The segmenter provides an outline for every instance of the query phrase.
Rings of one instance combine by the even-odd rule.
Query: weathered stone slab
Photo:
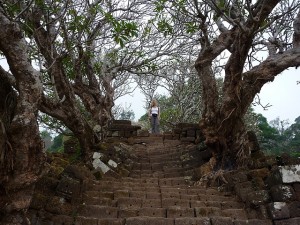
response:
[[[271,225],[273,224],[271,220],[261,220],[255,219],[251,219],[249,220],[236,220],[234,221],[234,225]]]
[[[126,225],[174,225],[174,219],[172,218],[163,218],[145,217],[133,217],[126,219]]]
[[[170,218],[187,217],[195,217],[195,213],[193,208],[188,208],[177,206],[172,206],[167,209],[167,217]]]
[[[275,185],[277,186],[273,186],[270,190],[271,195],[274,202],[281,202],[290,201],[296,199],[296,197],[293,187],[289,185]]]
[[[211,225],[233,225],[233,219],[228,217],[213,217],[215,218],[211,218]]]
[[[288,206],[290,214],[290,217],[300,217],[300,203],[299,201],[296,201],[289,203]]]
[[[175,218],[175,225],[211,225],[210,220],[209,218],[201,218],[197,217],[193,218],[189,217],[191,218]]]
[[[300,182],[300,165],[292,165],[290,166],[283,166],[279,168],[279,170],[281,174],[283,183],[291,183]]]
[[[284,202],[273,202],[268,204],[268,211],[271,218],[275,220],[284,219],[289,218],[290,217],[289,208],[288,210],[288,205]]]
[[[289,219],[277,221],[274,221],[274,225],[299,225],[300,223],[300,218],[293,218]]]

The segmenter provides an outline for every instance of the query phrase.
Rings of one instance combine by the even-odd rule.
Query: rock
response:
[[[95,169],[100,168],[101,170],[104,174],[110,170],[110,168],[103,162],[99,159],[95,159],[92,164],[93,164],[93,166]]]
[[[278,185],[282,184],[282,176],[278,169],[276,169],[271,172],[271,173],[267,178],[265,182],[268,188],[270,188],[276,185]]]
[[[282,177],[282,182],[285,183],[291,183],[300,182],[300,165],[293,165],[289,166],[283,166],[279,168],[280,173]]]
[[[270,202],[270,196],[268,192],[269,191],[264,190],[261,190],[257,191],[253,191],[249,193],[247,197],[247,201],[253,206],[256,206],[265,204],[269,202]]]
[[[65,176],[64,175],[58,185],[56,190],[60,195],[69,200],[71,200],[71,198],[77,194],[78,196],[80,192],[80,183],[79,181],[69,177]]]
[[[91,158],[96,159],[102,159],[100,158],[104,155],[102,153],[98,152],[94,152],[93,155],[93,157]]]
[[[281,202],[290,201],[296,199],[295,193],[293,188],[291,186],[287,185],[275,185],[277,186],[273,186],[270,190],[271,195],[274,202]]]
[[[289,218],[290,216],[289,210],[287,204],[284,202],[273,202],[268,204],[268,208],[269,214],[271,218],[276,220]]]
[[[92,173],[86,166],[82,165],[70,165],[66,167],[64,171],[64,174],[67,174],[67,176],[77,179],[81,181],[85,180],[86,179],[94,179],[94,177]]]
[[[45,210],[51,213],[59,215],[68,215],[72,214],[72,208],[71,204],[68,204],[65,198],[56,196],[52,197],[54,198],[49,199],[45,207]]]
[[[290,217],[300,217],[300,203],[299,201],[296,201],[289,203],[288,206],[290,214]]]

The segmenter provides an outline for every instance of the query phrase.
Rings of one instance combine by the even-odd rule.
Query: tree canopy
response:
[[[112,109],[116,98],[132,91],[129,86],[134,82],[143,89],[148,101],[153,97],[158,86],[166,87],[171,94],[170,102],[176,111],[177,120],[189,118],[198,119],[208,147],[212,150],[217,163],[216,167],[233,168],[239,164],[239,157],[250,157],[251,149],[247,148],[248,136],[244,118],[254,98],[265,84],[273,81],[276,76],[290,67],[298,67],[300,63],[300,2],[293,0],[206,0],[202,1],[186,0],[131,0],[121,1],[81,0],[51,1],[29,0],[0,0],[0,53],[9,66],[8,71],[0,65],[0,113],[1,117],[0,148],[0,180],[6,191],[0,206],[0,215],[7,215],[4,219],[8,221],[24,217],[18,213],[28,207],[35,182],[41,174],[42,165],[45,160],[38,122],[54,124],[56,128],[62,126],[69,129],[79,141],[84,161],[88,161],[96,143],[104,140],[108,126],[113,118]],[[298,120],[289,129],[291,148],[297,148],[299,132]],[[277,133],[261,119],[261,125],[270,131],[271,136]],[[100,134],[94,131],[95,126],[101,126]],[[18,201],[21,195],[24,200],[21,206]]]

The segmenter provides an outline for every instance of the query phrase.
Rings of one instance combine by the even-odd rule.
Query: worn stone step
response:
[[[125,219],[119,218],[106,218],[102,219],[92,218],[81,217],[81,216],[76,218],[75,225],[125,225]]]
[[[84,217],[100,219],[107,218],[117,218],[118,216],[118,208],[114,207],[105,206],[93,205],[81,205],[81,206],[78,211],[78,215]]]
[[[195,217],[195,209],[193,208],[178,206],[167,207],[167,218],[172,218],[189,217]]]
[[[116,201],[109,198],[90,197],[87,197],[83,199],[83,203],[87,205],[94,205],[107,206],[116,207]]]
[[[203,217],[202,218],[198,217],[190,217],[170,218],[146,216],[138,216],[140,217],[118,218],[110,218],[102,219],[79,217],[76,218],[75,225],[134,225],[271,225],[273,224],[271,220],[260,220],[256,219],[248,220],[234,220],[230,218],[218,217],[213,218]],[[284,223],[291,225],[297,225],[299,224],[292,221],[298,222],[294,219],[290,219],[291,223]],[[58,225],[63,224],[69,225],[67,223],[63,223],[66,221],[60,221],[54,224]],[[278,225],[284,221],[277,221]]]
[[[126,219],[126,225],[174,225],[174,219],[172,218],[153,217],[152,217],[131,217]]]
[[[197,217],[183,217],[179,218],[175,218],[174,221],[174,225],[211,225],[210,220],[210,219],[205,217],[201,218]],[[223,225],[225,224],[221,224],[219,225]]]
[[[138,216],[143,217],[155,217],[166,218],[166,209],[162,208],[149,208],[145,207],[145,208],[125,209],[120,209],[118,214],[119,218],[123,218],[136,217]]]

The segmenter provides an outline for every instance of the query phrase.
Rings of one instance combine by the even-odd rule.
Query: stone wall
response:
[[[200,129],[199,124],[191,123],[177,123],[175,127],[172,132],[164,134],[164,138],[167,139],[180,140],[183,142],[188,142],[199,143],[204,140],[204,138],[202,134]]]
[[[137,133],[140,128],[141,130],[141,126],[133,125],[132,126],[131,121],[127,120],[114,120],[110,126],[109,125],[107,137],[109,138],[111,137],[128,138],[137,136]]]
[[[214,186],[219,186],[219,189],[225,191],[234,192],[245,204],[249,213],[253,218],[260,219],[264,219],[268,218],[272,219],[274,225],[300,225],[300,164],[278,166],[278,160],[274,157],[263,157],[257,161],[256,168],[248,169],[241,169],[233,171],[219,171],[214,178],[214,183],[208,184]]]

